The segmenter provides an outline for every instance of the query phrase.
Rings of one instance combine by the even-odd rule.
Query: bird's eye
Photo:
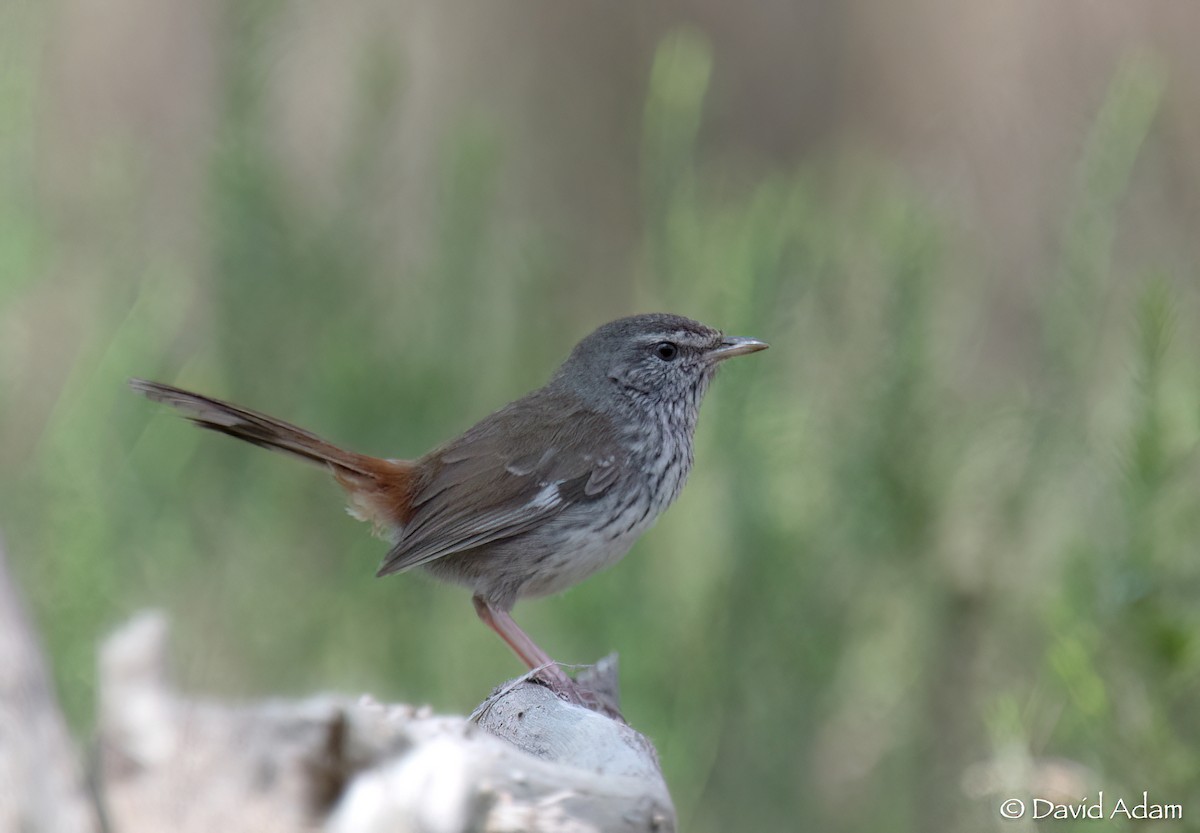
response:
[[[661,342],[656,345],[653,351],[657,357],[664,361],[671,361],[675,359],[678,354],[678,349],[675,344],[668,342]]]

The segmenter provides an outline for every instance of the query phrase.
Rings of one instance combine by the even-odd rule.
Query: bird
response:
[[[380,458],[349,451],[301,428],[259,412],[171,385],[135,378],[128,384],[147,399],[172,407],[196,425],[326,468],[346,493],[349,514],[370,524],[391,545],[376,573],[381,577],[421,567],[437,578],[469,588],[478,618],[495,631],[527,666],[568,699],[580,702],[572,680],[517,624],[510,614],[517,600],[559,593],[618,561],[680,493],[693,464],[693,439],[701,402],[719,366],[727,359],[767,349],[763,340],[732,336],[681,315],[656,313],[628,316],[602,325],[579,342],[545,385],[497,410],[461,434],[415,459]]]

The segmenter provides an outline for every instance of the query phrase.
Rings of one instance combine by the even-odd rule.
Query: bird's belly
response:
[[[613,565],[625,555],[639,536],[652,526],[659,513],[652,508],[636,504],[619,508],[602,523],[586,524],[566,513],[559,521],[547,547],[540,555],[537,570],[532,572],[522,586],[520,592],[521,597],[538,597],[560,592]]]
[[[534,530],[459,553],[449,554],[423,566],[440,578],[465,585],[497,607],[508,608],[518,599],[551,595],[562,591],[619,561],[680,493],[690,468],[691,450],[687,444],[665,443],[653,458],[639,461],[641,483],[631,489],[615,489],[595,501],[576,504]]]
[[[612,565],[626,554],[638,537],[651,527],[658,517],[677,497],[683,486],[691,465],[691,444],[663,443],[656,457],[643,463],[645,487],[631,491],[617,492],[606,499],[607,506],[585,505],[565,512],[555,520],[546,539],[551,544],[539,554],[537,570],[530,573],[519,592],[519,597],[536,597],[557,593]]]

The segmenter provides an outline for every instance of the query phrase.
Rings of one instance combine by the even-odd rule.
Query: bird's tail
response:
[[[351,514],[360,519],[373,521],[378,529],[398,526],[408,520],[411,487],[414,465],[408,461],[383,459],[347,451],[311,433],[276,418],[220,400],[161,383],[139,379],[130,379],[130,388],[151,400],[171,406],[197,426],[229,435],[261,447],[284,453],[311,463],[327,467],[349,495]]]

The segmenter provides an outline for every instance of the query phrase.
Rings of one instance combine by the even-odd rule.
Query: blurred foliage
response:
[[[941,830],[997,828],[1000,798],[1028,794],[1030,778],[1060,760],[1088,773],[1080,787],[1200,806],[1200,604],[1200,504],[1198,339],[1194,277],[1115,265],[1110,255],[1124,188],[1153,122],[1165,75],[1151,59],[1132,57],[1115,79],[1080,158],[1075,205],[1063,228],[1061,268],[1046,277],[1033,368],[1003,390],[981,381],[980,332],[989,327],[981,269],[954,244],[953,228],[889,165],[849,152],[735,187],[696,152],[712,58],[701,35],[683,30],[664,41],[649,77],[643,134],[644,232],[635,283],[637,308],[671,310],[772,342],[773,350],[727,368],[709,396],[700,430],[696,471],[682,499],[621,565],[558,598],[518,606],[517,617],[555,657],[582,662],[620,650],[626,715],[657,742],[686,830]],[[0,452],[17,466],[0,481],[0,522],[42,625],[66,706],[81,732],[90,722],[96,640],[132,611],[152,604],[172,611],[184,683],[229,694],[298,694],[332,686],[464,712],[518,667],[505,648],[477,622],[463,593],[416,576],[376,581],[371,574],[385,547],[339,511],[337,489],[317,472],[198,431],[125,391],[124,378],[138,374],[211,392],[281,416],[372,454],[414,456],[542,380],[595,320],[562,299],[570,267],[535,238],[501,248],[492,233],[503,148],[485,123],[466,124],[444,151],[436,237],[423,267],[396,275],[385,221],[369,215],[373,165],[384,142],[384,103],[403,80],[382,52],[366,50],[357,131],[336,195],[307,205],[278,169],[265,133],[260,74],[273,5],[234,5],[221,81],[224,106],[207,174],[206,222],[196,263],[132,257],[113,242],[82,271],[48,243],[61,231],[37,198],[32,172],[33,80],[16,72],[0,76],[0,328]],[[55,333],[32,329],[33,299],[53,279],[83,321],[63,384],[36,427],[20,418]],[[98,181],[97,235],[120,234],[125,179],[119,162]]]

